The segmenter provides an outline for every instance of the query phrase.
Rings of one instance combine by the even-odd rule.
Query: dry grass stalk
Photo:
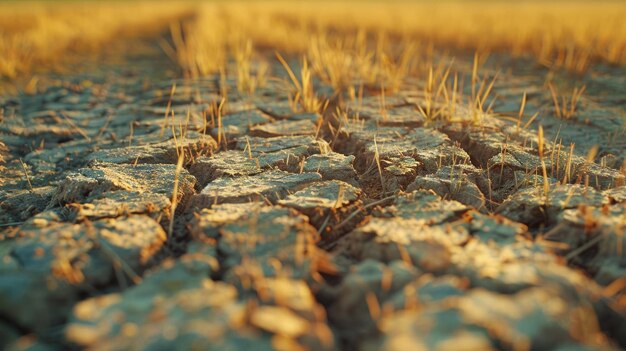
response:
[[[575,115],[581,98],[586,89],[585,86],[573,88],[572,94],[568,96],[560,94],[554,86],[553,84],[549,83],[549,87],[554,106],[555,115],[559,118],[563,119],[568,120],[572,119]]]
[[[183,167],[184,161],[184,152],[180,152],[179,155],[175,172],[174,184],[173,189],[171,202],[169,223],[168,230],[168,238],[172,238],[174,230],[175,213],[178,203],[178,194],[179,180],[181,172]]]
[[[545,145],[543,127],[539,125],[538,134],[538,151],[541,162],[542,169],[543,183],[543,190],[545,199],[544,200],[544,206],[548,206],[549,200],[549,186],[550,188],[547,172],[547,170],[544,158],[544,147]]]

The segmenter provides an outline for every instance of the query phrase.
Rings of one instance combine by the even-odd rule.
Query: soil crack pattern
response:
[[[626,348],[626,185],[625,180],[624,120],[616,111],[624,109],[609,92],[617,84],[610,74],[584,75],[588,88],[583,97],[568,106],[582,106],[575,110],[552,108],[558,82],[543,85],[545,68],[526,69],[527,59],[497,53],[480,63],[486,77],[481,85],[477,73],[478,59],[461,52],[453,75],[443,54],[431,54],[443,62],[426,80],[404,76],[395,86],[339,82],[320,72],[314,53],[302,60],[296,54],[275,57],[260,50],[252,59],[245,50],[227,60],[223,71],[188,74],[185,78],[162,70],[171,65],[163,51],[177,55],[192,35],[173,25],[169,33],[129,39],[146,50],[103,68],[45,75],[35,90],[0,96],[0,345],[12,350],[42,349],[152,350],[607,350]],[[240,70],[271,71],[272,79],[253,81]],[[505,62],[513,67],[494,84],[490,76]],[[474,98],[468,105],[445,95],[467,94]],[[624,68],[601,66],[623,80]],[[137,72],[126,72],[123,67],[145,63]],[[460,88],[462,78],[476,86]]]

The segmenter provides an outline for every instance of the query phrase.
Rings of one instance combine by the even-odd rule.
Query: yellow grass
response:
[[[395,57],[380,47],[385,45],[385,38],[403,38],[419,45],[422,55],[429,47],[462,49],[483,52],[503,52],[534,57],[543,65],[560,67],[583,73],[594,60],[624,64],[626,58],[626,4],[618,2],[523,2],[519,3],[466,1],[460,2],[335,2],[299,2],[295,3],[263,1],[252,3],[248,2],[210,3],[200,7],[196,21],[187,25],[188,41],[179,43],[180,63],[191,75],[215,72],[232,48],[231,42],[251,41],[255,48],[277,50],[286,53],[307,53],[320,74],[335,85],[346,84],[333,73],[342,70],[351,75],[360,69],[361,78],[367,82],[367,76],[381,76],[381,65]],[[373,48],[367,48],[366,35],[377,38]],[[402,55],[396,52],[396,57],[400,62]]]
[[[352,1],[326,2],[303,1],[187,2],[78,2],[34,4],[21,2],[0,5],[0,76],[13,79],[41,65],[56,61],[63,61],[71,50],[105,48],[108,40],[140,31],[157,28],[170,28],[171,41],[160,41],[164,51],[176,61],[187,76],[196,77],[223,71],[229,62],[235,61],[240,91],[250,93],[264,83],[267,67],[261,58],[275,59],[275,50],[287,56],[306,59],[313,74],[339,90],[359,82],[378,89],[382,86],[391,91],[397,88],[403,78],[414,73],[427,74],[436,50],[450,50],[484,54],[495,52],[505,52],[517,56],[527,56],[546,66],[582,73],[595,61],[626,64],[626,5],[622,2],[575,2],[445,1],[380,1]],[[190,8],[194,16],[187,20],[176,20]]]
[[[50,64],[67,61],[76,50],[84,51],[103,48],[108,41],[130,35],[135,35],[152,31],[159,28],[167,28],[167,24],[179,18],[189,10],[189,6],[181,3],[171,4],[164,2],[155,3],[142,1],[105,3],[93,2],[46,2],[42,3],[36,2],[23,1],[0,4],[0,78],[17,79],[21,75],[26,75],[36,67],[49,68]]]
[[[578,104],[580,100],[586,89],[585,85],[579,88],[574,86],[571,95],[564,95],[560,94],[554,86],[550,82],[549,86],[554,106],[555,115],[559,118],[565,119],[569,119],[573,118],[578,108]]]

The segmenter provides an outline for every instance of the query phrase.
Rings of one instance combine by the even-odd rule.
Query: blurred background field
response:
[[[149,33],[169,22],[174,21],[181,17],[187,8],[181,4],[168,4],[164,2],[134,2],[130,3],[118,2],[24,2],[0,2],[0,76],[10,79],[14,79],[21,75],[28,75],[30,71],[45,69],[59,63],[71,61],[73,53],[107,49],[107,42],[126,36]]]
[[[34,71],[47,69],[69,61],[76,52],[107,50],[110,42],[130,36],[171,30],[170,44],[161,46],[179,65],[185,74],[195,76],[219,71],[229,57],[252,55],[255,51],[267,49],[288,53],[306,54],[313,60],[326,59],[325,65],[347,64],[345,60],[367,61],[372,52],[379,54],[391,37],[406,43],[400,48],[413,58],[434,49],[477,51],[481,53],[504,52],[517,56],[533,56],[541,65],[564,68],[578,73],[583,72],[595,61],[622,65],[626,60],[626,7],[625,2],[568,2],[448,1],[444,2],[382,1],[297,2],[273,1],[220,2],[184,1],[151,1],[111,2],[100,1],[28,2],[0,2],[0,75],[6,81],[26,77]],[[338,51],[345,52],[339,57],[331,56]]]

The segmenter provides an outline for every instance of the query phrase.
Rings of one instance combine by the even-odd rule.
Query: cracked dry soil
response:
[[[429,123],[418,111],[425,98],[411,85],[387,96],[383,112],[377,93],[365,94],[358,115],[330,95],[331,103],[347,113],[345,122],[329,112],[321,114],[292,111],[281,83],[271,81],[252,96],[238,95],[234,80],[215,77],[193,80],[145,77],[167,65],[157,60],[137,63],[135,73],[123,69],[63,75],[36,94],[2,97],[0,203],[0,340],[14,350],[83,349],[187,350],[191,349],[304,350],[494,350],[501,349],[568,350],[608,350],[626,347],[626,307],[621,284],[626,273],[626,189],[621,168],[626,153],[623,142],[608,142],[605,135],[624,124],[599,82],[620,76],[609,71],[589,78],[590,93],[606,97],[586,106],[581,115],[598,116],[586,121],[563,121],[547,114],[525,129],[499,116],[517,110],[515,91],[536,89],[537,78],[527,71],[507,74],[494,88],[502,97],[477,125],[468,114],[455,122]],[[545,127],[547,141],[544,150],[549,192],[545,193],[536,127],[539,122]],[[228,105],[219,123],[203,114],[226,92]],[[529,94],[528,109],[547,110],[549,94]],[[591,145],[599,145],[603,162],[589,162],[585,156]],[[576,152],[564,146],[576,141]]]

